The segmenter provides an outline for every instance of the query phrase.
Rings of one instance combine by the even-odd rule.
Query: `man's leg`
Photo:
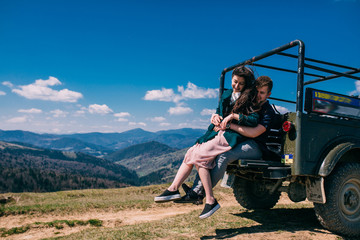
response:
[[[236,160],[241,159],[259,159],[262,157],[262,153],[255,141],[250,139],[239,144],[234,148],[227,152],[221,154],[215,158],[216,165],[215,168],[211,169],[210,173],[211,175],[212,186],[215,187],[215,186],[223,176],[226,170],[228,164]],[[198,173],[192,187],[193,191],[199,195],[204,193],[202,184],[198,175]]]

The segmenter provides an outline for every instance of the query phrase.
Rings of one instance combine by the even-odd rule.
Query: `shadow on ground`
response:
[[[305,208],[301,209],[273,209],[267,210],[247,211],[236,214],[232,214],[241,218],[250,219],[260,224],[255,226],[246,226],[237,228],[217,229],[216,231],[216,235],[208,236],[204,236],[200,239],[225,239],[237,236],[243,234],[275,232],[282,231],[290,232],[305,231],[309,231],[315,233],[320,233],[327,234],[328,232],[322,227],[318,221],[312,208]],[[348,239],[347,237],[342,239]]]

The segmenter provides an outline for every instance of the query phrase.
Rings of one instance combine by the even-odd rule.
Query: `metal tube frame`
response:
[[[360,72],[360,68],[356,68],[347,66],[318,60],[309,58],[305,58],[305,47],[304,43],[300,40],[294,40],[294,41],[274,49],[270,51],[254,57],[224,69],[221,74],[220,78],[219,99],[220,101],[224,88],[225,74],[231,71],[235,68],[242,65],[249,65],[281,71],[293,73],[297,73],[297,86],[296,105],[296,109],[297,115],[301,114],[303,110],[304,85],[308,85],[311,84],[341,77],[345,77],[360,80],[360,77],[351,75]],[[281,68],[254,63],[267,57],[274,55],[275,54],[298,59],[297,71]],[[341,68],[350,69],[350,71],[344,72],[335,71],[333,70],[315,66],[309,64],[305,64],[305,60],[307,61]],[[324,76],[316,74],[308,73],[304,73],[304,67],[325,73],[329,73],[334,74],[329,76]],[[298,55],[284,53],[282,52],[286,50],[298,46]],[[304,75],[317,77],[319,78],[304,82]],[[295,103],[294,101],[287,100],[275,98],[270,98],[280,101]]]
[[[265,58],[286,50],[299,45],[298,54],[298,58],[297,81],[297,91],[296,112],[302,112],[303,104],[303,95],[304,65],[304,61],[305,47],[304,43],[300,40],[294,40],[294,41],[274,49],[270,51],[257,56],[252,57],[252,58],[239,63],[224,69],[221,74],[220,78],[219,99],[220,101],[224,88],[225,74],[231,71],[237,67],[243,65],[250,65],[255,62]]]

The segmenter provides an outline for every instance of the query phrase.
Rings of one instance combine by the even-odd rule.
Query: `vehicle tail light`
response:
[[[290,121],[285,121],[282,126],[282,130],[285,132],[289,132],[294,126]]]

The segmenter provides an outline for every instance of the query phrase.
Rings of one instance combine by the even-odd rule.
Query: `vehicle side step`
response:
[[[271,161],[265,160],[253,160],[243,159],[238,161],[237,165],[241,168],[248,169],[252,169],[263,172],[262,173],[264,178],[273,179],[282,179],[291,176],[291,167],[290,165],[286,165],[280,162]]]
[[[289,167],[291,166],[285,165],[283,163],[275,161],[261,160],[256,160],[242,159],[238,161],[239,166],[242,167],[254,167],[259,168],[278,167]]]

